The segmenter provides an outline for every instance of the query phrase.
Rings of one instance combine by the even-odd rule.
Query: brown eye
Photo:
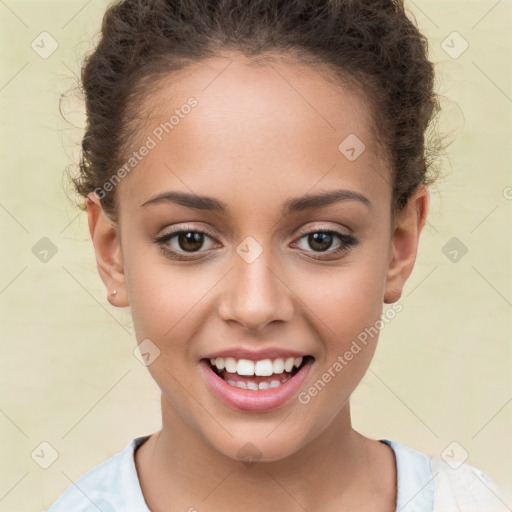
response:
[[[199,230],[182,228],[155,238],[154,241],[161,249],[165,255],[173,259],[184,260],[195,255],[199,255],[207,252],[204,248],[206,242],[214,239],[206,232]]]
[[[334,238],[331,233],[325,232],[317,232],[308,234],[308,245],[316,251],[320,251],[322,252],[328,250],[332,244]]]
[[[204,234],[200,232],[188,231],[184,231],[174,234],[172,238],[176,237],[179,248],[187,252],[194,252],[201,248],[204,242]]]
[[[358,245],[359,241],[352,236],[342,232],[334,230],[322,230],[318,229],[315,231],[311,231],[302,235],[299,239],[299,241],[304,239],[306,240],[306,244],[309,248],[301,247],[301,243],[297,243],[297,246],[301,249],[312,254],[320,254],[325,253],[326,256],[341,256],[350,250],[352,246]],[[338,246],[332,249],[332,244],[338,240]],[[312,256],[313,258],[320,259],[318,256]]]

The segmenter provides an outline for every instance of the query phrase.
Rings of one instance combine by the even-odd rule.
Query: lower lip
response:
[[[236,409],[246,411],[255,412],[259,412],[272,410],[282,405],[297,394],[308,374],[313,360],[309,357],[305,364],[294,376],[290,378],[283,384],[276,388],[269,388],[261,390],[247,390],[232,386],[225,381],[214,372],[206,361],[200,361],[200,367],[203,372],[211,390],[216,397],[224,403]]]

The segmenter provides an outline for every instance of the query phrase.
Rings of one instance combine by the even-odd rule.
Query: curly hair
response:
[[[86,126],[82,143],[78,176],[72,179],[75,191],[84,197],[105,183],[123,161],[123,151],[134,132],[134,122],[141,99],[150,95],[157,80],[196,62],[219,55],[223,50],[235,50],[254,59],[264,59],[273,55],[298,58],[312,66],[329,68],[341,82],[362,91],[373,112],[378,142],[384,147],[392,173],[392,202],[390,208],[393,215],[402,209],[419,185],[432,183],[436,177],[432,172],[436,149],[427,145],[427,128],[440,108],[438,98],[434,91],[434,66],[428,59],[428,41],[406,14],[402,0],[121,0],[110,5],[105,12],[98,44],[85,59],[81,71],[81,89],[85,98]],[[115,220],[118,214],[115,190],[102,198],[102,207]]]

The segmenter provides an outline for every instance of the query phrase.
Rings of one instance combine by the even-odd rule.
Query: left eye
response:
[[[305,234],[298,240],[306,239],[306,243],[313,249],[313,252],[325,252],[329,251],[332,253],[337,253],[347,251],[350,247],[356,243],[356,240],[351,236],[344,233],[333,230],[317,230]],[[340,244],[337,248],[330,250],[332,244],[336,239]]]

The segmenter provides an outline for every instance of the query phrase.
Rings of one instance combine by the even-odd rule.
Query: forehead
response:
[[[266,197],[305,194],[318,184],[320,188],[349,186],[371,194],[388,182],[386,164],[382,158],[373,133],[374,125],[371,109],[362,92],[344,86],[324,67],[312,67],[307,64],[276,59],[255,61],[237,54],[228,54],[198,62],[166,76],[151,88],[147,87],[144,102],[138,110],[141,121],[130,151],[136,151],[150,139],[152,148],[122,184],[130,197],[146,198],[164,189],[172,189],[218,196],[229,202],[232,194],[248,190]]]

